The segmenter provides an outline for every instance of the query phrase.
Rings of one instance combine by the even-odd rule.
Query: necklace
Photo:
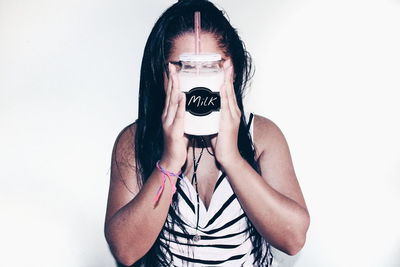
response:
[[[205,140],[204,140],[203,136],[199,137],[201,138],[203,149],[205,147],[207,152],[212,156],[214,157],[215,155],[211,152],[210,151],[208,148],[208,147]]]
[[[195,146],[194,143],[196,142],[193,142],[192,145],[193,155],[193,159],[194,169],[192,179],[192,184],[195,183],[196,194],[197,202],[197,214],[196,229],[196,233],[193,237],[193,240],[194,242],[198,242],[201,238],[202,237],[198,234],[199,216],[199,194],[198,190],[197,173],[196,174],[198,166],[203,153],[204,147],[204,142],[203,144],[200,153],[199,157],[196,162],[195,150]]]

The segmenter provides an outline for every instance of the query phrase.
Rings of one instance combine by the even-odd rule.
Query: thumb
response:
[[[217,142],[217,138],[218,134],[217,134],[215,135],[212,137],[211,137],[210,141],[211,139],[211,145],[215,153],[216,144]]]
[[[174,123],[183,123],[184,115],[185,115],[186,97],[185,93],[181,92],[179,96],[178,105],[178,106],[176,114],[174,121]]]

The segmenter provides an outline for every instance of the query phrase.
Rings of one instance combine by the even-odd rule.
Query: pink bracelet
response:
[[[165,185],[166,177],[168,177],[172,187],[171,192],[172,190],[172,195],[176,192],[176,188],[175,184],[172,183],[171,178],[170,176],[174,176],[178,177],[181,173],[181,171],[180,171],[177,173],[170,172],[165,169],[159,165],[159,161],[157,161],[156,166],[161,172],[163,174],[161,180],[161,186],[160,186],[154,199],[154,203],[155,205],[158,201],[164,189]]]

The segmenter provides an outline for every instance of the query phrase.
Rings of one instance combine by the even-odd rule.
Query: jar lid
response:
[[[194,62],[209,61],[217,61],[221,60],[221,55],[216,53],[208,53],[198,54],[188,53],[184,53],[179,56],[179,60],[182,61],[190,61]]]

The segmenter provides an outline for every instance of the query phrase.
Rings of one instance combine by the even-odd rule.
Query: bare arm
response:
[[[238,148],[238,135],[241,113],[237,103],[233,83],[233,67],[230,60],[226,60],[224,64],[225,79],[220,91],[221,101],[219,135],[211,139],[216,158],[226,172],[228,179],[242,206],[247,215],[260,234],[274,246],[291,255],[295,254],[303,247],[307,230],[309,226],[309,216],[294,170],[288,146],[284,137],[280,130],[272,121],[258,116],[254,117],[254,143],[259,154],[258,160],[261,170],[261,175],[254,170],[241,155]]]
[[[261,176],[241,157],[222,164],[229,178],[230,183],[246,213],[261,235],[273,245],[283,251],[291,255],[295,254],[303,247],[309,225],[309,216],[305,202],[295,174],[288,146],[283,135],[277,126],[268,119],[257,116],[254,117],[254,127],[255,131],[254,136],[256,149],[260,151],[259,160],[261,171]]]
[[[131,265],[145,255],[154,243],[160,232],[166,220],[171,200],[171,185],[176,183],[176,177],[171,176],[171,183],[167,180],[163,191],[156,205],[153,200],[161,184],[162,174],[156,167],[140,189],[137,182],[134,141],[136,126],[132,125],[121,132],[115,143],[112,158],[111,178],[105,224],[105,236],[115,258],[120,262],[126,265]],[[185,162],[187,154],[187,147],[188,141],[183,132],[183,125],[185,98],[177,86],[176,70],[170,66],[170,77],[166,91],[166,101],[162,117],[162,122],[164,137],[164,149],[160,164],[163,168],[175,173],[179,171]]]
[[[105,224],[105,236],[113,254],[118,261],[126,265],[131,265],[139,259],[150,249],[164,225],[170,204],[171,198],[171,184],[166,181],[164,190],[157,205],[153,205],[153,199],[160,185],[161,174],[156,168],[140,190],[136,181],[136,174],[133,147],[132,145],[134,138],[135,125],[132,125],[121,133],[115,144],[112,159],[112,166],[109,193]],[[177,178],[171,177],[174,184]],[[168,166],[164,167],[171,169],[176,167]]]

